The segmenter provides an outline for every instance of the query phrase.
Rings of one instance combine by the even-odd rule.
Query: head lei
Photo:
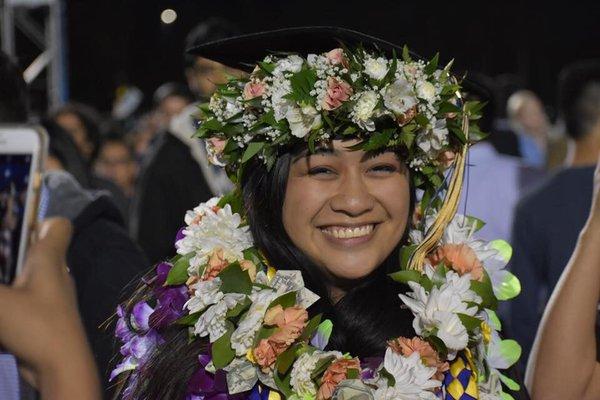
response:
[[[303,143],[312,151],[334,139],[359,139],[353,148],[367,151],[396,150],[410,169],[414,187],[419,190],[419,202],[408,245],[402,248],[398,268],[391,278],[407,284],[410,291],[398,294],[414,315],[415,337],[390,339],[384,358],[376,365],[326,347],[333,325],[318,314],[309,319],[307,308],[319,298],[304,286],[300,271],[274,269],[254,245],[246,223],[238,189],[228,195],[208,201],[188,212],[176,242],[177,256],[157,266],[157,275],[147,283],[154,297],[134,300],[118,309],[117,335],[123,342],[123,359],[111,377],[130,371],[123,381],[131,388],[152,351],[161,344],[161,330],[174,325],[189,331],[190,339],[208,344],[208,351],[200,356],[197,369],[188,386],[189,399],[232,398],[269,399],[510,399],[509,390],[519,390],[518,384],[500,372],[516,362],[521,352],[517,342],[500,339],[500,322],[494,311],[499,301],[515,297],[521,289],[516,277],[504,269],[511,255],[510,245],[501,240],[486,242],[475,237],[483,222],[473,217],[456,215],[468,147],[483,136],[476,124],[483,104],[469,99],[462,89],[465,81],[451,74],[450,64],[440,67],[438,55],[427,61],[389,43],[352,31],[335,28],[298,28],[239,37],[199,46],[195,52],[232,66],[245,58],[252,62],[258,58],[251,48],[285,50],[289,53],[272,52],[250,68],[251,74],[220,85],[208,103],[201,105],[198,136],[206,140],[211,161],[225,167],[231,179],[239,185],[244,167],[256,161],[271,169],[280,153]],[[297,46],[321,50],[310,54]]]

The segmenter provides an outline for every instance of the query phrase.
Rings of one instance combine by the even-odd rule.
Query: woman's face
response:
[[[285,230],[295,245],[323,270],[332,282],[359,279],[373,272],[390,254],[402,238],[408,219],[410,196],[408,170],[393,151],[375,154],[347,149],[357,140],[346,141],[334,140],[331,146],[312,155],[305,153],[293,159],[290,169],[283,208],[283,222]]]

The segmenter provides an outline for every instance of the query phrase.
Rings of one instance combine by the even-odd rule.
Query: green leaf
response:
[[[469,216],[468,217],[467,215],[466,220],[468,224],[472,224],[475,228],[474,227],[474,232],[476,232],[480,230],[485,226],[485,222],[482,220],[475,217]]]
[[[200,126],[203,129],[213,131],[221,131],[223,127],[222,123],[220,122],[215,118],[211,118],[202,122]]]
[[[501,395],[501,400],[515,400],[514,397],[509,394],[508,394],[504,392],[502,392]]]
[[[400,263],[400,267],[402,270],[406,270],[411,257],[415,250],[417,246],[418,245],[409,245],[407,246],[403,246],[400,250],[399,255]]]
[[[517,391],[520,390],[520,386],[517,382],[503,374],[499,374],[502,383],[509,389],[513,391]]]
[[[291,373],[281,377],[276,368],[275,372],[273,376],[277,389],[282,392],[286,399],[291,397],[293,394],[290,384],[291,378]]]
[[[238,316],[243,312],[247,310],[251,304],[251,303],[250,299],[246,298],[244,301],[238,304],[233,308],[227,311],[226,316],[226,318],[234,318]]]
[[[395,50],[392,51],[393,55],[393,56],[391,64],[386,74],[382,80],[381,82],[381,86],[383,86],[393,81],[395,77],[395,74],[397,70],[397,58]]]
[[[271,63],[266,63],[268,62],[260,61],[262,62],[258,62],[258,64],[259,68],[265,72],[266,74],[271,75],[273,72],[275,68],[275,64]]]
[[[416,282],[420,282],[420,280],[422,275],[419,271],[413,270],[403,270],[393,273],[392,272],[389,276],[394,280],[401,283]]]
[[[300,345],[299,344],[295,344],[278,356],[276,362],[275,366],[278,373],[283,375],[286,374],[292,365],[296,357],[296,352]]]
[[[489,319],[489,325],[494,329],[498,331],[502,330],[502,325],[500,320],[498,316],[495,311],[487,309],[486,311],[488,315]]]
[[[436,53],[436,54],[426,66],[424,69],[425,74],[429,75],[433,74],[436,70],[438,65],[439,59],[439,53]]]
[[[259,330],[257,336],[256,336],[254,345],[256,346],[262,339],[266,339],[272,335],[278,328],[276,327],[270,327],[262,326]]]
[[[317,76],[315,70],[305,68],[291,76],[290,80],[292,92],[284,97],[294,100],[300,104],[304,103],[307,104],[314,104],[315,100],[310,94],[311,89],[312,91],[317,80]]]
[[[428,126],[429,125],[429,121],[425,115],[419,113],[415,116],[415,120],[420,126],[424,128]]]
[[[242,270],[238,262],[234,262],[221,271],[218,275],[222,282],[220,290],[224,293],[237,293],[250,294],[252,289],[252,282],[247,272]]]
[[[352,368],[347,370],[347,374],[346,379],[358,379],[359,377],[359,370],[357,369]]]
[[[311,374],[311,379],[315,380],[316,379],[320,377],[328,367],[334,360],[336,356],[330,355],[332,356],[325,357],[317,362],[317,363]]]
[[[383,132],[379,132],[372,135],[364,146],[362,146],[362,149],[367,152],[376,150],[386,146],[395,132],[395,129],[385,129]]]
[[[507,368],[511,366],[517,362],[520,357],[522,352],[522,348],[515,340],[509,339],[505,339],[500,342],[499,349],[501,356],[504,360],[506,362]]]
[[[296,297],[297,293],[295,292],[289,292],[280,296],[271,302],[268,308],[270,308],[269,309],[278,305],[281,305],[283,309],[294,306],[296,303]]]
[[[435,286],[439,288],[440,287],[445,283],[446,283],[446,277],[447,269],[442,261],[436,268],[435,272],[433,276],[432,282]]]
[[[253,263],[258,266],[262,264],[262,259],[259,252],[258,251],[254,246],[243,251],[244,260],[245,259],[250,261]]]
[[[462,323],[468,331],[472,331],[480,327],[482,322],[483,321],[475,317],[470,316],[466,314],[461,313],[457,313],[457,315]]]
[[[496,240],[494,240],[490,242],[490,246],[499,252],[504,261],[508,263],[510,260],[512,256],[512,248],[509,243],[504,240],[500,239]]]
[[[447,355],[448,351],[448,350],[444,342],[438,337],[434,335],[431,335],[426,337],[426,339],[436,350],[442,359],[445,359]]]
[[[243,155],[242,160],[241,162],[244,163],[251,159],[254,156],[265,146],[265,142],[250,142]]]
[[[303,341],[308,340],[312,337],[313,333],[318,329],[321,322],[322,314],[319,314],[310,319],[303,331],[301,336],[299,337],[299,341]]]
[[[174,322],[179,325],[190,326],[194,326],[202,313],[203,312],[197,312],[195,313],[189,314],[182,317],[181,317]]]
[[[228,323],[229,327],[224,335],[223,335],[213,343],[211,348],[212,358],[213,363],[216,369],[221,369],[227,366],[233,360],[235,356],[235,352],[231,347],[231,336],[234,330],[232,325],[234,324]]]
[[[331,320],[327,319],[320,323],[316,331],[311,340],[311,345],[322,350],[327,346],[333,330],[333,324]]]
[[[496,293],[498,300],[506,301],[518,296],[521,291],[521,286],[520,282],[516,276],[510,272],[505,270],[506,271],[502,271],[504,277],[503,278],[500,284],[496,289]]]
[[[219,201],[217,205],[219,208],[223,208],[227,205],[230,205],[233,213],[241,213],[243,210],[243,202],[241,193],[238,189],[234,189],[223,196]]]
[[[164,285],[165,286],[177,285],[184,284],[187,280],[189,276],[187,271],[188,269],[190,260],[194,257],[195,253],[194,252],[190,252],[179,259],[173,266],[170,270]]]
[[[403,61],[407,63],[412,62],[412,58],[411,58],[409,50],[407,46],[405,44],[403,47],[402,55]]]
[[[497,298],[495,297],[489,276],[484,271],[484,276],[482,281],[478,281],[472,280],[470,288],[478,295],[482,298],[482,307],[487,308],[493,310],[497,310]]]

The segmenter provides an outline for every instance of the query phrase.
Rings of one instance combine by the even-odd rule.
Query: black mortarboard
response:
[[[188,53],[213,60],[230,67],[251,72],[258,61],[262,60],[268,53],[296,53],[305,57],[309,54],[321,54],[342,45],[353,47],[361,46],[368,50],[377,50],[384,53],[390,59],[394,50],[399,58],[402,53],[404,45],[398,45],[382,39],[347,28],[324,26],[310,26],[308,27],[294,27],[242,35],[198,44],[186,49]],[[489,91],[474,82],[467,79],[462,81],[465,91],[477,93],[479,98],[484,101],[489,97]],[[413,59],[418,60],[424,58],[411,51],[410,54]]]
[[[269,53],[277,52],[294,53],[302,55],[323,53],[340,46],[340,44],[352,47],[361,45],[366,49],[377,49],[391,58],[394,49],[400,57],[403,47],[381,39],[359,32],[345,28],[322,26],[313,26],[309,27],[295,27],[249,34],[223,39],[195,45],[188,49],[188,53],[196,55],[213,60],[233,68],[251,71],[256,63],[261,60]],[[410,54],[415,59],[421,59],[414,53]]]

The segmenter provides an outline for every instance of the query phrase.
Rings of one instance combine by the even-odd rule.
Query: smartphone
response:
[[[27,125],[0,125],[0,284],[11,284],[22,268],[27,248],[35,225],[41,185],[41,174],[47,153],[48,143],[47,136],[43,128]]]

